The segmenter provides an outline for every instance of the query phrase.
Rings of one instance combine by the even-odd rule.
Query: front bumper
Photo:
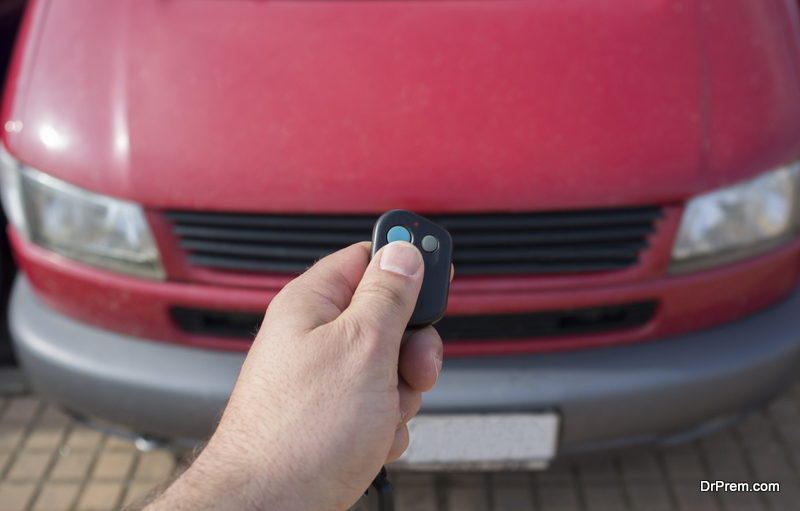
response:
[[[800,364],[800,285],[782,301],[755,314],[720,327],[651,342],[589,350],[529,355],[446,359],[437,387],[424,397],[421,413],[492,412],[557,410],[562,415],[561,452],[668,441],[697,426],[720,423],[766,401],[793,380]],[[81,323],[45,307],[36,298],[24,277],[18,277],[12,296],[9,316],[16,352],[34,388],[57,403],[81,415],[121,425],[130,431],[174,440],[201,439],[210,433],[227,401],[243,362],[244,354],[175,345],[126,336]]]

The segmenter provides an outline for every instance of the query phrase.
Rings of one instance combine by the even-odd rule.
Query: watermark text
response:
[[[738,492],[780,492],[780,483],[774,482],[758,482],[754,483],[742,482],[727,482],[719,480],[715,481],[706,481],[700,481],[700,490],[704,492],[711,491]]]

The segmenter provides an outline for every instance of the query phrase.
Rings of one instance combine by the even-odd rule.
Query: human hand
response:
[[[411,331],[404,330],[415,306],[424,273],[422,256],[411,243],[395,242],[384,247],[369,262],[369,243],[356,244],[325,258],[289,284],[271,301],[261,328],[246,359],[231,398],[215,434],[202,454],[180,479],[152,505],[151,509],[235,509],[241,507],[264,509],[343,510],[352,505],[367,488],[383,464],[399,457],[408,445],[407,421],[419,411],[422,394],[436,384],[442,362],[442,341],[432,327]]]

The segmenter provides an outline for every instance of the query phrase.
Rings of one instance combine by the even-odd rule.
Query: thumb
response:
[[[398,350],[402,335],[414,310],[424,274],[424,263],[419,251],[413,244],[403,241],[395,241],[385,246],[378,251],[370,262],[347,308],[339,318],[367,338],[384,341],[387,337],[393,339]]]

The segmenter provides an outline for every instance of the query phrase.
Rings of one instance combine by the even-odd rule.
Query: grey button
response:
[[[438,249],[439,242],[433,235],[427,235],[422,238],[421,242],[421,246],[425,252],[433,252]]]

